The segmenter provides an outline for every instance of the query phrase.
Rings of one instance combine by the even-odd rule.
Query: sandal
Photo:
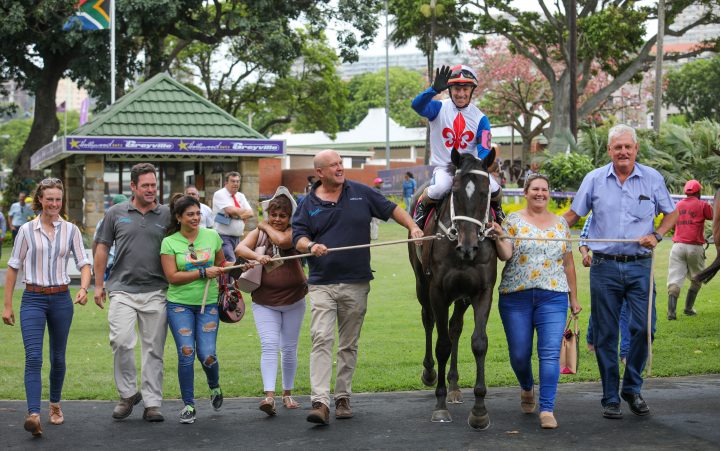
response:
[[[273,397],[267,397],[261,401],[258,408],[269,416],[275,416],[277,413],[275,406],[275,401]]]
[[[290,395],[286,395],[288,396],[282,396],[282,402],[284,407],[288,409],[297,409],[301,407],[301,404],[294,400],[294,398]]]

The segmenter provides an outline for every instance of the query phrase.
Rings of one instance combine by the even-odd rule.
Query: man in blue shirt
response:
[[[677,214],[662,176],[652,168],[636,163],[638,145],[635,129],[623,124],[612,127],[608,137],[608,154],[613,162],[587,173],[569,210],[564,216],[571,227],[581,217],[593,210],[593,220],[588,232],[588,238],[638,239],[638,243],[592,242],[588,244],[593,252],[590,276],[592,326],[597,359],[603,387],[603,417],[613,419],[621,419],[620,396],[627,402],[635,415],[648,415],[649,409],[641,395],[642,373],[648,354],[646,338],[652,250],[674,224]],[[624,374],[622,389],[619,396],[618,333],[620,311],[624,298],[629,309],[630,347]],[[654,230],[654,218],[661,213],[665,214],[658,228]],[[653,318],[655,313],[653,290]]]
[[[313,162],[318,179],[293,216],[293,243],[299,252],[314,254],[309,260],[308,296],[311,304],[311,326],[312,348],[310,357],[311,398],[312,408],[306,420],[320,424],[329,424],[330,385],[332,366],[332,355],[336,321],[338,325],[337,371],[334,397],[336,419],[347,419],[353,416],[350,404],[352,377],[356,366],[359,337],[367,306],[367,297],[373,277],[370,265],[370,250],[365,248],[327,254],[329,248],[370,244],[369,224],[372,218],[387,220],[391,217],[409,230],[412,238],[421,238],[423,234],[406,211],[371,188],[346,179],[341,157],[334,151],[326,150],[317,154]]]

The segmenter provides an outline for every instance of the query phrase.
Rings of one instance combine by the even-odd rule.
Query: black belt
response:
[[[634,255],[616,255],[606,254],[598,252],[593,252],[593,257],[596,257],[609,260],[612,260],[625,263],[629,262],[633,262],[639,260],[651,258],[652,254],[650,253]]]

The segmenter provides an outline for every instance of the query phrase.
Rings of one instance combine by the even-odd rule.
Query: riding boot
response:
[[[698,314],[693,308],[698,292],[698,291],[691,288],[688,292],[685,304],[684,314],[688,316],[694,316]]]
[[[502,189],[498,189],[496,192],[492,193],[491,198],[490,205],[495,215],[495,220],[498,224],[502,224],[505,218],[505,215],[502,209]]]
[[[668,298],[668,306],[667,319],[670,320],[676,320],[676,312],[677,300],[678,300],[677,296],[671,295],[669,293]]]
[[[421,195],[415,209],[413,219],[416,224],[420,229],[424,229],[427,214],[436,201],[428,196],[426,188]]]

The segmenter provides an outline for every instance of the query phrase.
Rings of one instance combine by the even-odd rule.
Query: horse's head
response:
[[[461,154],[454,148],[451,153],[452,164],[447,169],[452,171],[453,179],[450,208],[451,228],[457,231],[457,242],[456,251],[462,260],[471,261],[475,259],[479,248],[479,242],[485,238],[485,233],[491,220],[490,205],[490,176],[486,169],[494,162],[496,150],[492,149],[490,153],[483,161],[470,154]]]

